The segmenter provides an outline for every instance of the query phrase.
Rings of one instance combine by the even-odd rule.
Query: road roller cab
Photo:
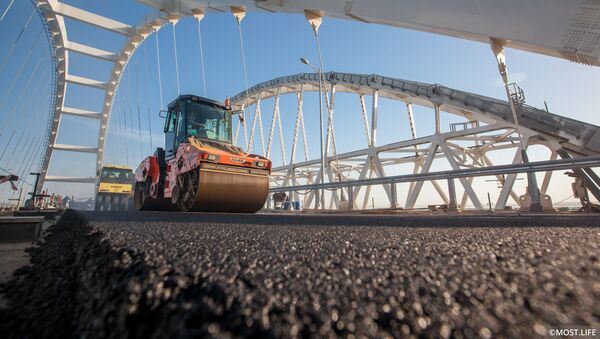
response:
[[[266,158],[245,152],[232,144],[232,118],[235,114],[228,105],[193,95],[181,95],[169,105],[165,118],[165,149],[159,148],[154,155],[147,158],[140,164],[135,173],[136,188],[134,201],[137,209],[150,210],[166,210],[222,212],[255,212],[261,209],[267,197],[269,177],[272,163]]]
[[[130,210],[132,206],[132,198],[134,179],[132,168],[125,166],[111,165],[107,165],[102,167],[98,174],[98,179],[95,203],[95,210],[114,211],[118,210],[121,211]]]

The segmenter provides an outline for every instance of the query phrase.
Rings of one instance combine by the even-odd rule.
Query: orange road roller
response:
[[[260,210],[267,199],[272,162],[264,157],[248,153],[232,143],[232,117],[235,113],[227,102],[222,103],[193,95],[181,95],[169,105],[164,128],[165,140],[165,148],[157,148],[155,154],[144,159],[135,172],[134,206],[138,210],[153,210],[254,213]]]

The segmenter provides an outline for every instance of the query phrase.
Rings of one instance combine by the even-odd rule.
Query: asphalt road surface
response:
[[[9,308],[0,311],[0,330],[9,337],[199,337],[203,336],[306,337],[364,336],[373,337],[543,337],[552,328],[600,328],[600,218],[594,215],[569,217],[545,216],[477,217],[419,216],[260,215],[149,213],[77,213],[68,210],[43,244],[31,250],[32,265],[17,272],[19,276],[2,288],[9,301]]]

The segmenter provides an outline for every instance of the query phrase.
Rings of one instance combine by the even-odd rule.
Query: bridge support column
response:
[[[448,211],[450,212],[454,212],[458,211],[457,204],[455,183],[453,178],[449,178],[447,181],[448,185],[448,196],[449,194]]]
[[[397,198],[397,188],[395,183],[391,183],[390,186],[390,207],[392,208],[396,208],[398,207]]]
[[[531,202],[529,207],[529,211],[534,212],[543,212],[543,207],[541,204],[540,196],[540,192],[538,187],[536,175],[534,172],[528,172],[527,174],[528,188],[528,192],[531,198]],[[526,151],[523,149],[521,149],[523,161],[523,163],[528,163],[528,157]]]
[[[353,210],[354,208],[354,203],[355,201],[353,188],[352,186],[348,186],[347,190],[348,194],[348,206],[349,210]]]

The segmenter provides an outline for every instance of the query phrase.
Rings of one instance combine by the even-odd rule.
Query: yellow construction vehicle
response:
[[[98,176],[97,189],[95,203],[95,211],[126,211],[132,208],[133,189],[134,178],[132,169],[126,166],[106,165],[99,171]]]

